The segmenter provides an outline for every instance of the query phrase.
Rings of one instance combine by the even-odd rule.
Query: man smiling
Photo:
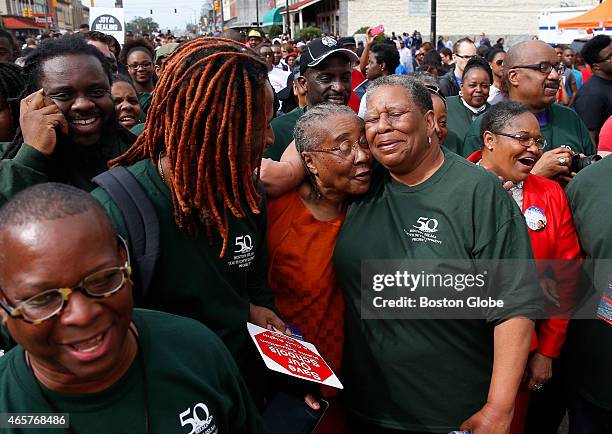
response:
[[[94,189],[90,179],[105,170],[107,161],[119,155],[129,148],[136,137],[121,128],[114,115],[114,107],[110,91],[111,74],[108,62],[96,48],[77,36],[68,36],[57,39],[46,40],[28,59],[24,68],[27,95],[21,102],[20,128],[16,138],[11,144],[5,144],[0,165],[0,203],[5,202],[19,191],[33,184],[50,181],[64,182],[86,190]]]
[[[260,419],[232,358],[225,346],[209,329],[193,320],[155,311],[133,310],[131,272],[127,247],[117,235],[103,208],[86,192],[64,184],[42,183],[21,192],[0,210],[0,314],[11,335],[19,345],[0,358],[0,413],[69,413],[69,432],[94,434],[115,432],[156,433],[214,432],[259,434],[263,431]],[[28,434],[38,431],[17,426],[1,432]]]
[[[548,178],[554,178],[563,184],[567,183],[572,175],[569,171],[573,153],[594,154],[595,150],[587,128],[575,112],[554,102],[560,85],[560,78],[563,66],[558,60],[555,49],[540,41],[528,41],[513,46],[508,52],[504,64],[503,79],[508,90],[508,97],[510,101],[526,104],[538,119],[542,134],[549,145],[530,173]],[[482,147],[482,138],[480,134],[482,115],[471,124],[460,154],[466,157]]]
[[[287,147],[293,139],[293,129],[300,116],[310,107],[323,103],[330,103],[344,105],[348,103],[352,88],[352,66],[360,60],[353,51],[341,47],[333,37],[323,37],[309,42],[304,49],[300,58],[300,76],[298,80],[298,85],[306,94],[307,108],[297,108],[290,112],[273,120],[272,125],[275,136],[274,144],[266,150],[265,157],[278,161]]]

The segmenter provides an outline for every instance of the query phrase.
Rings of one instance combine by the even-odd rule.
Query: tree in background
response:
[[[271,26],[268,32],[268,34],[269,38],[273,38],[279,36],[283,34],[283,30],[281,26],[276,25],[272,25],[274,26]]]
[[[126,24],[126,30],[135,33],[148,33],[155,32],[159,30],[159,24],[154,21],[149,17],[145,18],[137,16]]]
[[[308,26],[310,27],[305,27],[297,31],[297,33],[296,38],[301,40],[304,41],[308,41],[317,38],[321,37],[322,33],[321,29],[320,29],[316,27],[312,27]]]

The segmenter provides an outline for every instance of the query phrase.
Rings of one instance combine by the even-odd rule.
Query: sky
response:
[[[165,0],[123,0],[124,9],[126,22],[137,16],[153,18],[160,26],[162,30],[170,29],[172,30],[177,29],[184,30],[187,23],[192,23],[199,18],[201,9],[204,4],[208,4],[209,0],[175,0],[171,1]],[[95,7],[114,7],[115,0],[95,0]],[[89,0],[87,0],[82,2],[89,7]],[[149,14],[152,8],[153,15]],[[173,13],[176,7],[177,13]]]

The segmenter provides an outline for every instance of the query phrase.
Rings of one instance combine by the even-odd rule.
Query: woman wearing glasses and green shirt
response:
[[[123,47],[120,57],[120,61],[127,66],[129,74],[132,79],[138,95],[139,103],[141,107],[141,122],[146,121],[146,113],[150,104],[155,85],[154,68],[154,58],[153,49],[147,41],[141,38],[135,38],[126,42]]]

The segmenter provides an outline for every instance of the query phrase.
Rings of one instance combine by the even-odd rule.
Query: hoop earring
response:
[[[463,92],[461,91],[459,91],[458,95],[461,97],[463,97]]]

